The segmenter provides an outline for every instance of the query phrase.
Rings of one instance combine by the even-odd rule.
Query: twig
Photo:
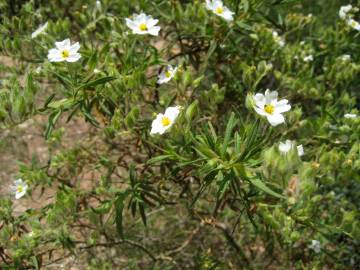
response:
[[[164,254],[168,255],[172,255],[181,251],[182,250],[187,246],[188,246],[194,237],[198,232],[200,230],[200,226],[198,226],[198,227],[194,229],[187,239],[177,248],[173,250],[168,251]]]
[[[99,243],[86,246],[79,247],[79,249],[90,249],[96,247],[109,247],[122,244],[129,244],[137,247],[143,251],[154,261],[158,260],[157,259],[147,248],[136,242],[132,242],[134,241],[123,239],[125,240],[114,241],[116,242]],[[75,242],[78,243],[84,243],[82,242]]]

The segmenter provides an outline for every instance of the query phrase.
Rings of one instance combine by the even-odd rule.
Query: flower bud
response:
[[[199,77],[193,81],[193,87],[196,88],[199,86],[204,77],[203,75]]]
[[[248,93],[246,97],[245,104],[246,108],[249,109],[253,109],[255,104],[253,97],[253,94],[252,93]]]
[[[192,81],[192,77],[190,71],[186,70],[184,73],[183,77],[183,81],[184,87],[190,86]]]
[[[196,100],[190,104],[186,110],[185,117],[186,115],[186,118],[189,122],[192,121],[193,118],[197,115],[198,111],[198,106],[199,102]]]

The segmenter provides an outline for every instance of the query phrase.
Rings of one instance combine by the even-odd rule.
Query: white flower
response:
[[[360,31],[360,23],[359,23],[353,19],[348,19],[347,21],[347,25],[348,25],[352,28],[358,31]]]
[[[45,31],[48,26],[48,22],[46,22],[46,23],[42,25],[32,33],[31,38],[35,38],[36,37]]]
[[[303,56],[303,61],[306,62],[312,62],[314,60],[313,55],[309,55],[304,57]]]
[[[289,152],[291,149],[293,144],[292,141],[288,140],[284,141],[286,142],[280,142],[279,147],[279,151],[285,154]]]
[[[340,58],[342,61],[350,61],[351,60],[351,56],[347,54],[342,55]]]
[[[101,1],[97,0],[99,1],[96,1],[96,7],[97,9],[101,9]]]
[[[320,241],[316,240],[311,240],[311,245],[310,243],[309,248],[313,250],[316,253],[320,253],[321,249]]]
[[[286,140],[285,142],[280,142],[279,145],[279,151],[283,153],[283,154],[287,154],[292,148],[295,144],[294,142],[290,140]],[[298,145],[296,148],[299,156],[303,156],[304,154],[304,150],[302,145]]]
[[[168,107],[165,112],[165,114],[159,113],[153,121],[152,124],[152,128],[150,134],[154,134],[159,133],[157,134],[162,134],[171,127],[174,123],[180,112],[181,107],[180,106],[177,106],[173,107]]]
[[[167,69],[162,71],[160,75],[159,74],[157,83],[160,84],[166,83],[170,81],[175,75],[176,73],[178,68],[177,67],[173,68],[171,65],[168,65]]]
[[[81,57],[81,55],[77,52],[80,48],[80,46],[78,42],[72,45],[69,39],[65,39],[64,41],[59,42],[55,42],[56,48],[49,50],[48,54],[48,58],[50,62],[60,62],[65,61],[70,62],[74,62],[78,61]]]
[[[280,124],[286,122],[282,114],[283,113],[289,111],[292,107],[288,104],[288,100],[284,99],[278,101],[277,99],[278,95],[278,91],[274,91],[270,92],[268,88],[264,94],[257,93],[253,98],[255,103],[255,107],[254,108],[257,113],[263,116],[266,116],[268,121],[272,126],[276,126]]]
[[[339,11],[339,17],[344,20],[344,18],[345,20],[348,14],[351,10],[352,9],[352,5],[348,4],[350,5],[342,6],[341,7]]]
[[[97,74],[101,72],[102,71],[96,68],[93,70],[93,73]]]
[[[221,0],[206,0],[206,8],[227,21],[232,21],[233,19],[234,12],[233,12],[226,7]]]
[[[19,199],[25,195],[27,190],[28,186],[22,179],[16,179],[18,180],[14,181],[14,185],[12,186],[11,187],[12,192],[15,194],[15,199]]]
[[[348,113],[343,116],[348,119],[353,119],[357,118],[357,115],[356,114],[352,114]]]
[[[283,38],[279,36],[278,32],[274,31],[273,30],[272,35],[274,40],[280,47],[284,47],[285,46],[285,42]]]
[[[132,30],[134,34],[138,34],[142,35],[149,34],[157,37],[161,28],[155,25],[158,23],[158,20],[153,18],[151,15],[147,15],[143,13],[139,14],[135,14],[130,18],[126,18],[126,25]]]
[[[304,154],[304,150],[303,145],[298,145],[297,147],[297,151],[299,156],[303,156]]]

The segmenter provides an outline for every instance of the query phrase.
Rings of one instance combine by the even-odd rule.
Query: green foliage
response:
[[[0,175],[3,187],[0,191],[0,269],[70,269],[73,264],[80,269],[360,269],[360,127],[358,86],[360,82],[359,33],[338,16],[340,7],[349,3],[360,8],[358,1],[260,0],[230,0],[223,3],[234,12],[234,20],[229,22],[207,9],[204,1],[124,0],[84,1],[0,0],[0,144],[0,149],[17,146],[17,135],[20,129],[32,133],[37,127],[45,149],[40,153],[34,144],[28,158],[18,156],[17,170]],[[280,99],[287,98],[292,109],[284,114],[286,121],[279,126],[271,126],[265,117],[257,113],[255,95],[268,89],[278,91]],[[134,34],[124,20],[141,11],[156,18],[161,29],[159,36]],[[49,62],[48,51],[65,38],[79,42],[81,58],[74,62]],[[29,185],[25,196],[16,201],[7,188],[17,175]],[[162,134],[151,134],[158,116],[166,116],[167,108],[179,105],[179,116],[159,120],[167,131]],[[158,80],[169,64],[178,69],[168,82],[161,84]],[[33,38],[30,34],[46,21],[48,25],[44,32]],[[280,150],[278,143],[293,140],[287,154]],[[360,16],[355,7],[352,18],[359,20]],[[300,143],[304,148],[304,156],[297,150]],[[314,246],[313,239],[320,242],[319,250]]]

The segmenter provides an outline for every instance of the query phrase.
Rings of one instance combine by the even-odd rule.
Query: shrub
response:
[[[0,118],[3,173],[0,204],[0,269],[336,269],[360,269],[360,233],[359,210],[360,181],[359,54],[359,12],[356,1],[260,0],[205,1],[119,1],[114,0],[88,1],[0,0],[0,32],[2,39],[0,45]]]

